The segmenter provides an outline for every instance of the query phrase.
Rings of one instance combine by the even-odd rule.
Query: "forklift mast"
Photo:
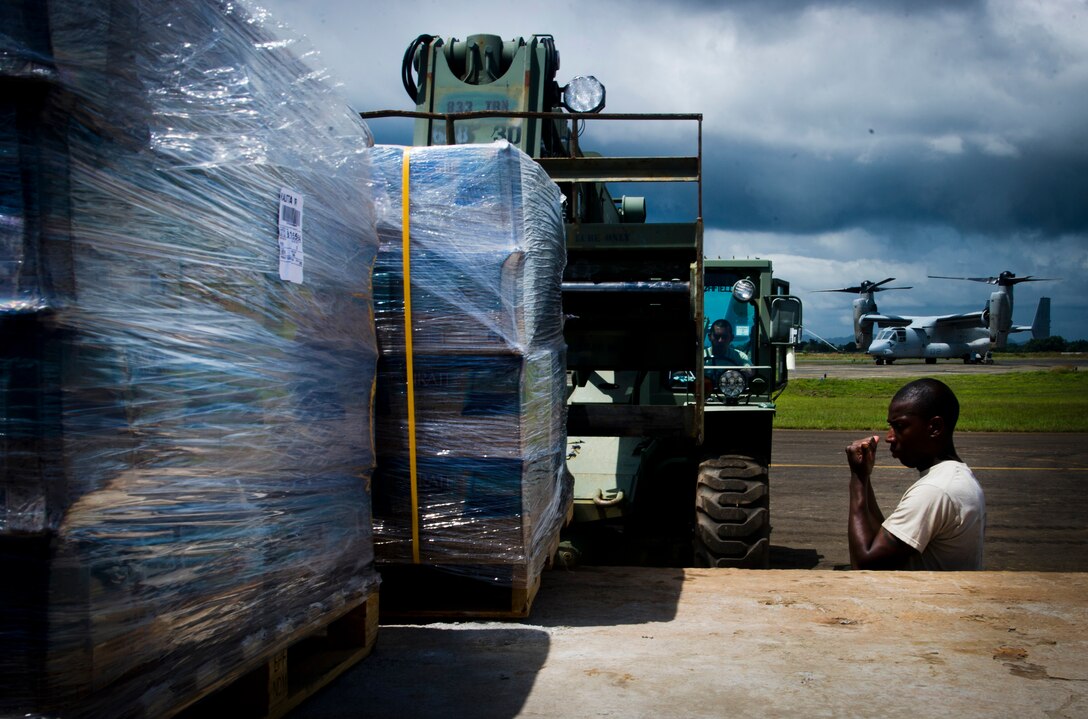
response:
[[[647,403],[582,405],[573,401],[567,411],[570,432],[602,436],[679,434],[699,441],[702,433],[703,384],[701,380],[703,351],[702,324],[701,114],[603,115],[604,87],[592,77],[579,77],[561,88],[555,78],[561,63],[551,35],[537,35],[505,41],[494,35],[471,35],[465,41],[422,35],[408,46],[401,69],[406,92],[416,103],[414,141],[420,145],[510,142],[538,161],[560,187],[565,197],[567,263],[562,287],[569,375],[574,386],[582,386],[600,370],[675,371],[697,377],[690,402]],[[587,123],[601,121],[694,123],[698,147],[693,155],[682,157],[604,157],[581,152],[577,138]],[[646,223],[645,201],[640,197],[611,198],[606,182],[687,182],[699,185],[697,216],[684,223]]]
[[[568,467],[575,478],[573,521],[559,555],[564,561],[580,554],[581,531],[612,536],[617,521],[626,540],[622,562],[712,566],[768,566],[770,525],[767,483],[775,398],[786,386],[791,350],[801,337],[801,305],[765,259],[704,260],[702,205],[702,114],[604,114],[605,88],[594,76],[576,76],[563,86],[558,83],[559,53],[550,34],[505,41],[494,35],[470,35],[465,41],[422,34],[408,46],[402,62],[402,83],[416,110],[362,113],[363,118],[415,117],[415,145],[509,142],[536,160],[559,186],[565,200],[566,263],[562,285],[568,384],[567,427]],[[668,123],[670,136],[693,139],[693,152],[678,156],[605,156],[580,149],[580,134],[601,122],[606,130],[624,123]],[[689,183],[694,186],[695,212],[686,222],[648,222],[644,197],[611,196],[607,183]],[[730,354],[714,352],[710,338],[724,321],[731,328]]]

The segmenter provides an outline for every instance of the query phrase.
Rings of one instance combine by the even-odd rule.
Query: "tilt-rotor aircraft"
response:
[[[1050,336],[1050,298],[1044,297],[1040,299],[1032,325],[1012,325],[1013,287],[1020,282],[1045,280],[1050,278],[1019,277],[1006,270],[996,277],[959,277],[929,276],[930,278],[973,281],[996,285],[998,289],[991,294],[986,308],[981,311],[937,316],[902,316],[879,313],[873,296],[876,291],[911,288],[883,286],[896,278],[888,278],[876,283],[865,281],[858,286],[819,291],[859,293],[859,297],[853,301],[855,340],[857,346],[865,348],[878,364],[890,364],[898,359],[921,358],[931,365],[939,358],[961,358],[966,363],[992,363],[992,350],[1006,348],[1009,333],[1030,331],[1036,340]],[[874,339],[874,326],[879,330]]]

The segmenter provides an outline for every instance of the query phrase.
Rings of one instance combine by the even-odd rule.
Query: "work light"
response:
[[[562,90],[562,104],[569,111],[579,113],[595,113],[603,109],[605,102],[605,86],[593,76],[575,76]]]
[[[733,296],[738,302],[747,303],[754,297],[756,288],[753,282],[750,279],[746,278],[737,281],[734,285],[732,291]]]
[[[718,380],[719,389],[724,396],[728,399],[734,399],[740,396],[744,391],[746,384],[745,378],[741,372],[737,370],[731,369],[725,371]]]

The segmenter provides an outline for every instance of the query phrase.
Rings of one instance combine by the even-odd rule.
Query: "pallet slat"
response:
[[[199,696],[195,696],[178,706],[180,711],[173,715],[178,719],[202,719],[209,716],[230,716],[234,719],[279,719],[371,653],[376,640],[379,617],[379,594],[375,591],[359,603],[331,618],[325,617],[303,628],[254,663],[230,672]]]
[[[391,564],[378,566],[383,578],[384,600],[381,609],[381,622],[388,623],[404,620],[516,619],[528,617],[542,582],[544,568],[548,568],[558,548],[560,537],[557,527],[543,553],[535,556],[544,558],[545,562],[508,564],[425,565]]]

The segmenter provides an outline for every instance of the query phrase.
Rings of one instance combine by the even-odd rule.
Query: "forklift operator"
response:
[[[719,319],[712,324],[708,333],[710,345],[705,357],[705,364],[716,366],[751,366],[751,361],[747,354],[733,347],[734,330],[729,321],[724,319]]]

